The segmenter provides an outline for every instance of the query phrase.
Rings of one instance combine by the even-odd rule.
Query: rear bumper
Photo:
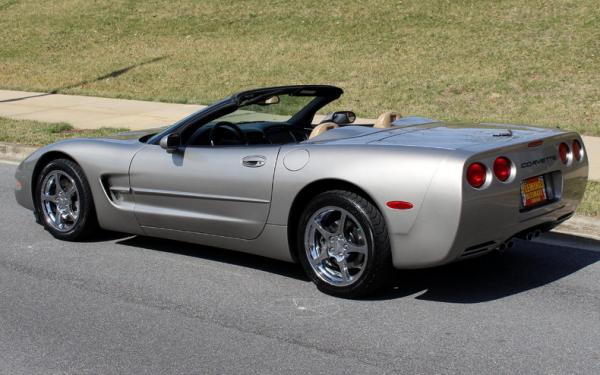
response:
[[[450,252],[451,256],[454,260],[473,257],[484,254],[495,249],[501,249],[511,246],[510,241],[514,238],[531,239],[539,235],[540,233],[549,231],[560,224],[573,216],[575,212],[567,210],[563,205],[553,212],[544,214],[544,215],[515,224],[506,226],[499,230],[492,232],[489,231],[481,236],[486,238],[486,240],[469,246],[461,245],[461,241],[457,241]],[[472,243],[471,238],[467,243]]]
[[[451,237],[445,236],[436,236],[435,227],[430,232],[430,236],[422,237],[418,246],[407,248],[409,236],[403,235],[392,235],[392,250],[394,267],[400,269],[413,269],[433,267],[484,254],[492,250],[509,246],[512,238],[524,238],[548,231],[570,218],[575,214],[572,206],[556,202],[553,209],[531,218],[521,221],[502,222],[493,220],[493,215],[485,218],[462,220],[455,235]]]
[[[586,162],[576,168],[564,169],[554,172],[560,172],[561,179],[555,191],[559,196],[558,200],[536,208],[525,211],[521,209],[520,200],[520,179],[510,186],[506,186],[503,190],[498,189],[487,194],[471,195],[472,199],[464,200],[460,222],[455,240],[449,252],[449,258],[456,259],[468,257],[484,253],[500,246],[515,236],[520,237],[526,237],[529,232],[542,231],[548,231],[573,216],[584,194],[587,182],[588,167]]]

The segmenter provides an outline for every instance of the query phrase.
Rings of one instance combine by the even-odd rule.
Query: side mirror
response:
[[[181,138],[179,134],[175,133],[171,133],[164,136],[160,141],[160,147],[166,150],[167,153],[173,153],[177,151],[181,145]]]
[[[352,123],[356,120],[356,116],[354,112],[350,111],[337,111],[327,115],[322,119],[320,123],[329,122],[333,122],[339,125],[342,125]]]

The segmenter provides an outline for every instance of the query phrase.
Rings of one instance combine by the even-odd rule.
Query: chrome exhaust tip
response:
[[[507,251],[513,247],[514,245],[514,243],[512,239],[511,239],[499,245],[496,249],[499,252],[503,252]]]

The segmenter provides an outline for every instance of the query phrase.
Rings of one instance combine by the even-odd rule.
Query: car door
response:
[[[245,239],[255,239],[264,228],[269,212],[273,178],[276,161],[280,147],[275,145],[199,147],[187,147],[178,152],[170,154],[157,145],[148,145],[134,156],[130,169],[130,182],[135,201],[135,215],[142,227],[160,228]]]

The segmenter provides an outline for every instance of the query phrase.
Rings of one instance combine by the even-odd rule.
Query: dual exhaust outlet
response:
[[[522,238],[529,241],[540,236],[542,232],[541,230],[533,230],[535,231],[528,232],[524,234]]]
[[[539,237],[542,233],[542,231],[538,229],[520,234],[515,237],[529,241]],[[497,249],[499,251],[505,251],[513,247],[514,243],[513,239],[511,239],[499,245]]]

